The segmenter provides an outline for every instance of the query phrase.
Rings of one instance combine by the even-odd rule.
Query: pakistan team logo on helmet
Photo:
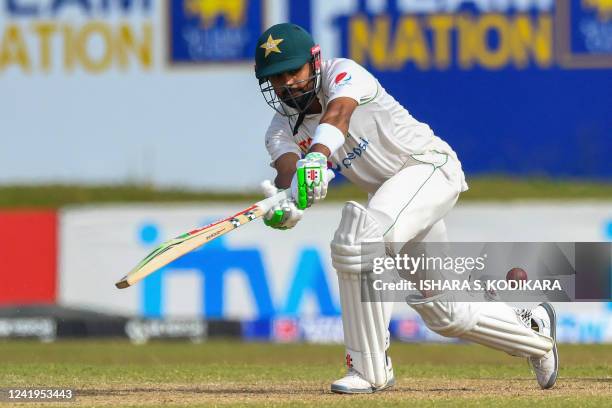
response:
[[[311,35],[301,27],[295,24],[287,23],[281,23],[271,27],[260,36],[257,42],[255,53],[255,73],[260,85],[260,89],[268,105],[284,116],[294,116],[305,112],[313,102],[320,87],[320,69],[321,65],[320,48],[314,41]],[[307,90],[297,96],[291,94],[287,85],[275,90],[269,80],[271,76],[299,69],[306,63],[310,63],[310,76],[301,82],[307,82]]]
[[[280,49],[278,48],[278,44],[285,40],[281,39],[273,39],[272,35],[270,34],[266,42],[265,43],[260,45],[260,49],[261,48],[265,49],[264,58],[267,58],[270,53],[275,52],[281,53]]]

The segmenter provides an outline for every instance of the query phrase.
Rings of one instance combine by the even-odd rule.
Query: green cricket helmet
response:
[[[255,74],[259,82],[261,91],[268,105],[284,116],[292,116],[304,113],[310,106],[315,98],[320,86],[321,66],[320,47],[314,43],[312,36],[300,26],[290,23],[281,23],[268,28],[258,39],[255,52]],[[282,97],[278,96],[268,78],[281,73],[298,69],[310,61],[311,67],[311,75],[303,81],[310,83],[310,88],[298,96],[292,95],[287,86],[285,90],[280,90]]]

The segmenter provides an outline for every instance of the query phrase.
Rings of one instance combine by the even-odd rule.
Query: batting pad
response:
[[[355,370],[376,387],[384,386],[393,376],[391,367],[385,353],[389,345],[389,335],[388,328],[393,304],[389,302],[382,302],[380,294],[370,292],[368,302],[362,302],[362,281],[366,279],[366,274],[372,271],[374,258],[385,256],[382,234],[378,224],[365,208],[354,202],[348,202],[343,209],[342,218],[331,244],[332,262],[337,272],[338,276],[346,353],[347,365]],[[374,243],[379,241],[382,245],[360,245],[364,243]]]
[[[528,327],[517,315],[513,308],[503,302],[455,302],[440,299],[434,301],[410,304],[421,316],[428,327],[439,334],[448,337],[457,337],[503,351],[513,356],[528,357],[541,357],[553,348],[554,342],[552,338],[541,334]]]

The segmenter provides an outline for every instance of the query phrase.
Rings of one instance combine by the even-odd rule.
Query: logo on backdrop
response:
[[[263,31],[264,17],[262,0],[184,0],[168,2],[169,24],[168,28],[169,64],[196,64],[214,62],[250,62],[253,58],[253,51],[259,34]]]
[[[608,0],[582,0],[583,7],[587,9],[593,9],[597,11],[598,18],[603,21],[612,21],[612,1]]]
[[[557,18],[559,58],[561,65],[572,68],[612,67],[612,0],[568,0],[558,2]]]
[[[164,317],[167,303],[173,301],[164,297],[165,278],[170,274],[191,273],[195,271],[202,277],[202,287],[201,316],[208,318],[226,318],[225,307],[232,299],[224,299],[225,278],[228,273],[239,271],[245,279],[255,306],[255,317],[261,319],[279,316],[293,316],[299,314],[306,294],[316,301],[320,315],[334,316],[339,314],[339,310],[332,298],[330,288],[320,254],[317,248],[303,247],[296,255],[296,262],[292,271],[286,271],[294,276],[282,299],[272,299],[268,278],[273,275],[266,267],[261,249],[256,247],[230,248],[224,237],[220,237],[197,250],[189,253],[171,263],[145,279],[141,286],[141,307],[140,314],[144,317],[155,318]],[[140,226],[139,235],[141,245],[149,247],[159,243],[159,228],[156,224],[150,223]],[[248,294],[240,293],[234,295],[243,297]]]

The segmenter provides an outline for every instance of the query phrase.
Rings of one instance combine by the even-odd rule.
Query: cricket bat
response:
[[[285,199],[291,199],[291,191],[287,189],[280,192],[273,196],[260,201],[236,214],[213,223],[193,230],[178,236],[161,244],[150,253],[124,277],[115,284],[116,288],[123,289],[133,285],[172,261],[229,232],[262,216],[278,203]]]
[[[150,253],[124,277],[115,284],[116,288],[123,289],[133,285],[166,265],[172,261],[201,246],[241,226],[261,217],[277,204],[286,199],[291,199],[291,190],[287,189],[279,192],[273,196],[260,201],[234,215],[216,222],[193,230],[178,236],[161,244]],[[330,182],[335,176],[332,170],[327,170],[327,177]]]

